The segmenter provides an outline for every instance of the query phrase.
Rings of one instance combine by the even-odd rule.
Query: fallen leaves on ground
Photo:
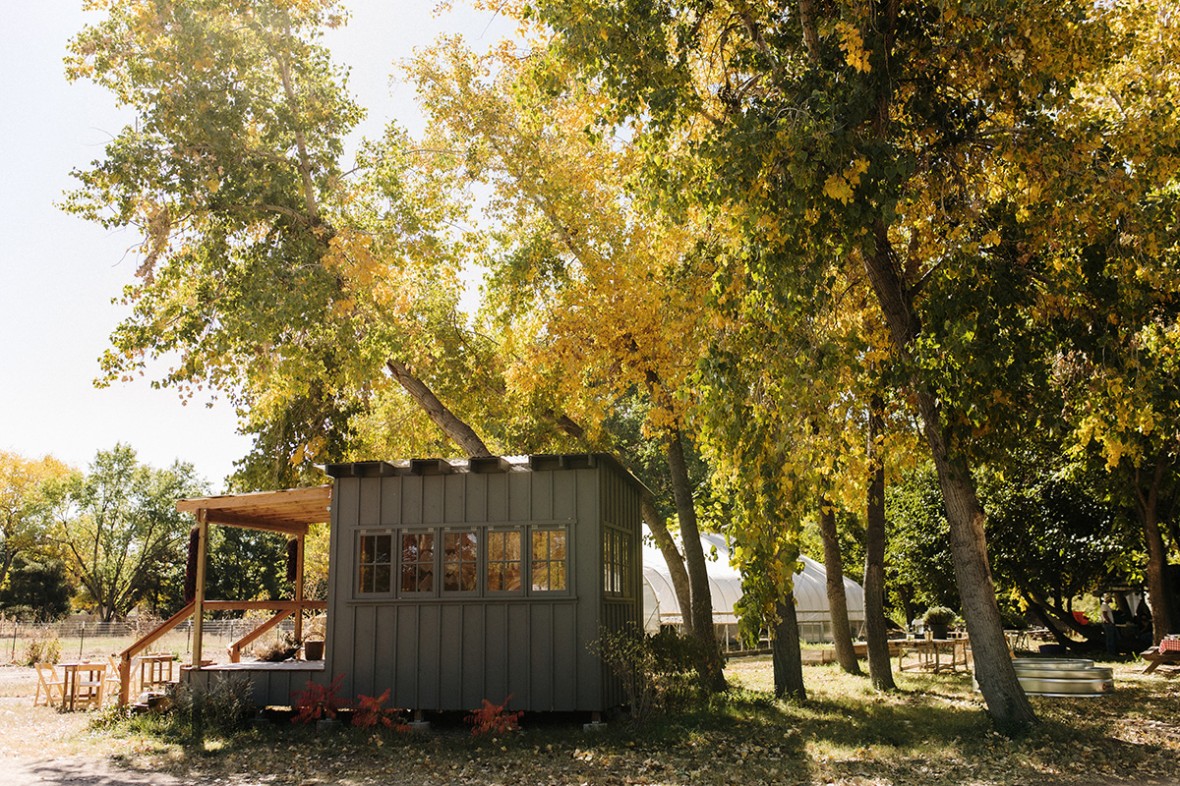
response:
[[[1098,698],[1032,699],[1043,722],[1024,737],[1013,740],[994,731],[966,675],[897,675],[902,691],[884,696],[871,690],[866,679],[845,675],[835,666],[806,667],[807,703],[781,703],[764,691],[771,665],[763,658],[731,663],[728,676],[735,687],[726,698],[702,701],[638,727],[616,718],[601,731],[582,732],[580,719],[525,716],[520,732],[473,740],[460,719],[443,720],[430,734],[397,734],[385,729],[375,744],[373,730],[341,728],[325,731],[279,724],[199,746],[142,740],[125,728],[96,733],[125,737],[111,746],[127,751],[121,762],[130,769],[164,771],[194,782],[285,786],[395,784],[458,784],[462,786],[521,786],[525,784],[632,786],[668,786],[684,784],[830,784],[837,786],[889,786],[896,784],[1005,786],[1038,782],[1056,786],[1163,782],[1180,772],[1180,728],[1173,719],[1180,704],[1180,680],[1138,674],[1134,666],[1117,666],[1115,695]]]

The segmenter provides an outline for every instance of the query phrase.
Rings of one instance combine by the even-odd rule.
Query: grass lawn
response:
[[[495,738],[473,738],[456,718],[425,735],[343,728],[325,730],[285,724],[250,730],[225,740],[207,736],[202,743],[178,741],[154,732],[149,721],[122,722],[89,733],[128,770],[167,772],[197,782],[292,784],[695,784],[1013,784],[1180,783],[1180,678],[1139,674],[1141,664],[1116,665],[1116,692],[1112,696],[1084,699],[1032,698],[1042,723],[1023,738],[1012,740],[993,732],[967,675],[898,675],[902,690],[892,695],[874,694],[864,678],[847,677],[833,665],[804,668],[810,699],[802,705],[772,699],[770,662],[760,658],[735,660],[726,672],[735,688],[729,696],[663,715],[639,727],[617,719],[603,730],[586,734],[575,720],[525,716],[522,731]]]

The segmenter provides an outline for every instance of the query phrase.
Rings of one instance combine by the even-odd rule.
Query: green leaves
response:
[[[52,536],[62,546],[68,570],[94,602],[104,620],[123,616],[160,587],[162,576],[169,566],[184,565],[179,550],[189,529],[189,520],[175,509],[176,500],[205,494],[205,485],[195,477],[192,466],[178,463],[164,471],[141,465],[131,447],[117,444],[111,451],[99,451],[86,474],[76,473],[52,486],[48,493],[54,517]]]

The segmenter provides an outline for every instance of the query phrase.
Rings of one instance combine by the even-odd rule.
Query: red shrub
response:
[[[466,722],[472,726],[472,735],[477,736],[493,733],[505,733],[519,729],[519,721],[524,711],[508,712],[506,708],[511,698],[511,694],[499,705],[491,703],[487,698],[482,700],[482,707],[474,710],[465,718]]]

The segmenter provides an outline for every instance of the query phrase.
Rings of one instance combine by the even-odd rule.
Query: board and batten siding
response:
[[[333,494],[327,666],[332,675],[344,674],[344,696],[377,695],[390,688],[390,705],[415,710],[471,710],[485,699],[498,703],[511,695],[510,708],[534,711],[600,711],[623,703],[620,687],[590,648],[602,628],[614,629],[639,622],[641,580],[639,486],[633,477],[606,456],[530,457],[527,463],[488,465],[421,461],[405,466],[371,463],[329,467],[336,480]],[[544,592],[531,590],[526,570],[519,595],[486,591],[486,534],[489,528],[519,529],[526,552],[532,528],[566,530],[566,590]],[[438,567],[442,533],[449,529],[479,532],[478,584],[476,592],[447,594],[438,586],[442,579],[436,570],[433,593],[397,594],[397,535],[406,530],[436,532],[434,565]],[[394,591],[378,598],[358,592],[358,544],[361,533],[391,533],[394,545]],[[627,534],[634,544],[628,579],[632,597],[603,596],[603,536],[608,527]]]
[[[295,695],[307,689],[309,681],[326,686],[329,681],[323,663],[315,662],[289,662],[280,665],[268,663],[265,669],[251,668],[251,663],[224,664],[212,669],[183,669],[182,680],[188,683],[191,689],[207,693],[214,689],[216,683],[227,680],[244,679],[250,683],[252,703],[258,707],[291,705]]]

